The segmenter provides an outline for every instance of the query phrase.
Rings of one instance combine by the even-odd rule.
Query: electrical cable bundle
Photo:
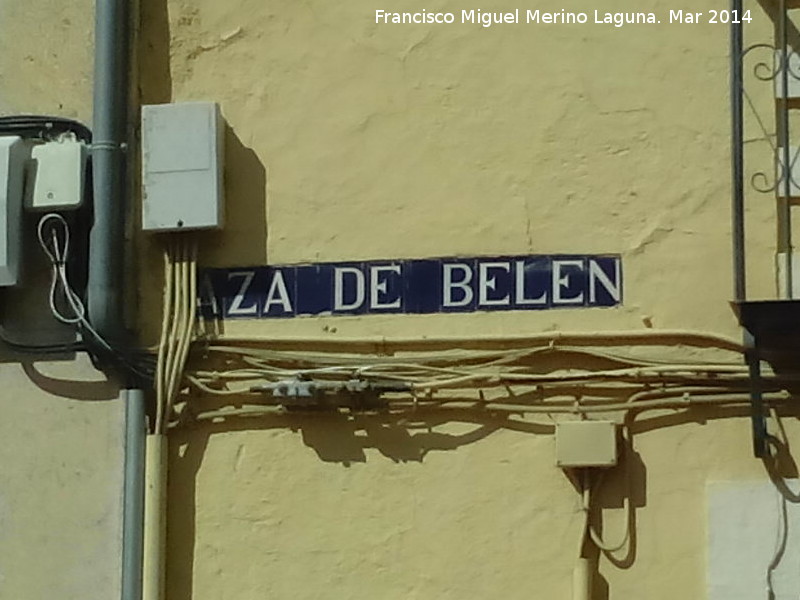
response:
[[[222,341],[198,345],[197,353],[202,354],[207,367],[188,371],[186,378],[200,396],[237,399],[223,407],[188,400],[180,412],[186,419],[199,421],[238,416],[258,416],[303,406],[314,406],[315,397],[319,406],[349,408],[356,405],[345,394],[338,400],[328,397],[337,390],[363,390],[385,394],[378,410],[400,412],[426,410],[485,411],[510,414],[583,415],[602,413],[632,413],[652,409],[683,409],[693,406],[740,406],[749,403],[749,377],[746,365],[737,364],[741,351],[720,338],[693,339],[694,345],[683,346],[684,363],[653,353],[662,342],[663,333],[641,341],[652,348],[648,355],[643,354],[644,345],[637,348],[613,339],[602,344],[599,332],[561,334],[554,332],[549,340],[544,335],[530,337],[525,348],[475,349],[475,341],[445,350],[431,349],[393,350],[388,339],[380,354],[311,350],[306,351],[274,349]],[[786,390],[798,379],[765,371],[763,379],[765,401],[780,402],[787,398]],[[571,363],[585,366],[563,368],[565,354]],[[715,360],[704,360],[706,351],[713,351]],[[720,357],[720,350],[729,354],[732,361]],[[555,343],[558,338],[570,339],[569,343]]]
[[[208,355],[226,357],[226,367],[217,371],[199,370],[190,374],[190,382],[207,394],[228,395],[247,393],[253,381],[276,382],[288,379],[391,381],[407,383],[412,390],[423,396],[437,391],[500,388],[515,386],[562,387],[607,388],[611,385],[621,390],[638,391],[643,384],[674,384],[716,387],[726,389],[739,388],[748,382],[745,365],[734,364],[706,363],[700,360],[684,363],[673,363],[650,358],[632,356],[604,349],[565,345],[546,345],[538,347],[492,351],[419,352],[390,356],[361,355],[331,352],[298,352],[230,345],[223,342],[207,346]],[[545,372],[542,366],[557,353],[568,353],[596,363],[603,361],[604,368]]]
[[[188,354],[194,331],[197,297],[196,290],[197,256],[197,243],[191,234],[181,233],[169,236],[164,254],[165,283],[164,288],[164,310],[156,373],[156,413],[154,433],[164,433],[175,402],[175,398],[179,391]]]
[[[88,127],[77,121],[62,117],[31,115],[0,116],[0,135],[13,135],[31,139],[43,140],[47,141],[56,139],[66,133],[72,133],[78,139],[90,144],[92,139],[92,134]]]

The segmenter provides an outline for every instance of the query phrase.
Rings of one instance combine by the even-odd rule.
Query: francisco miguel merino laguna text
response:
[[[524,23],[559,24],[585,24],[591,22],[599,24],[609,24],[619,28],[626,24],[636,24],[659,23],[654,12],[606,12],[595,10],[593,14],[594,20],[590,21],[589,15],[584,12],[568,12],[564,10],[553,12],[546,12],[538,10],[525,10]],[[451,24],[456,22],[456,14],[451,12],[430,12],[424,10],[417,12],[390,12],[378,9],[375,13],[375,24]],[[484,27],[490,27],[496,24],[520,24],[520,8],[510,12],[488,12],[477,9],[460,11],[460,22],[478,24]]]

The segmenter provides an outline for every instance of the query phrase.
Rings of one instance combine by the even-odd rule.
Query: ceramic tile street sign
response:
[[[600,307],[612,307],[622,303],[622,279],[621,258],[616,255],[529,255],[519,256],[409,260],[390,260],[216,269],[203,269],[199,278],[200,309],[206,318],[283,318],[307,315],[406,314]]]

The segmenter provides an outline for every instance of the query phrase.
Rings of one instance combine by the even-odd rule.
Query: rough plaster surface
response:
[[[29,2],[17,0],[1,0],[0,5],[0,26],[3,32],[0,42],[0,95],[2,113],[53,114],[75,118],[90,122],[92,102],[92,69],[94,1],[82,0],[65,3],[48,0]]]
[[[9,600],[112,598],[119,594],[122,472],[122,422],[121,403],[116,400],[116,389],[95,372],[86,359],[75,362],[14,364],[5,362],[0,367],[0,379],[3,389],[0,405],[3,417],[0,421],[0,586],[0,599]]]
[[[142,1],[141,101],[218,100],[231,128],[227,139],[228,224],[224,235],[208,237],[205,264],[252,264],[480,254],[621,252],[626,280],[625,306],[611,313],[459,316],[441,320],[418,317],[380,322],[377,330],[462,329],[476,332],[558,328],[640,328],[646,316],[656,326],[736,332],[734,319],[725,305],[730,296],[728,52],[726,27],[660,25],[648,29],[582,28],[376,26],[369,2],[217,3]],[[772,199],[762,195],[747,203],[752,216],[751,291],[763,297],[772,295]],[[342,336],[373,328],[377,320],[337,319]],[[460,10],[457,2],[440,2],[427,9]],[[275,323],[276,330],[292,336],[296,323]],[[662,301],[666,294],[692,299],[686,304]],[[767,100],[772,88],[767,84],[753,94]],[[298,325],[319,333],[328,322]],[[147,294],[144,303],[157,309],[158,294]],[[402,10],[421,9],[424,2],[403,2]],[[768,144],[755,141],[749,147],[762,146],[760,155],[770,156]],[[607,2],[608,10],[625,9],[624,1]],[[501,10],[501,3],[491,1],[483,8]],[[580,3],[570,8],[592,10],[595,5]],[[659,1],[653,10],[675,8]]]
[[[615,310],[301,319],[227,325],[227,335],[350,337],[518,333],[527,331],[679,328],[739,335],[730,308],[728,45],[726,27],[577,28],[377,27],[372,21],[373,2],[239,2],[142,0],[141,101],[217,100],[230,126],[227,141],[228,227],[204,242],[203,263],[228,265],[507,253],[620,252],[624,258],[625,306]],[[304,418],[211,426],[172,436],[167,586],[173,599],[260,598],[568,598],[581,517],[575,489],[553,465],[553,441],[546,426],[511,431],[477,418],[468,424],[430,418],[419,427],[376,419]],[[701,598],[705,595],[706,517],[702,500],[707,479],[766,478],[762,466],[751,458],[747,415],[706,413],[689,418],[665,414],[637,426],[631,468],[636,511],[633,547],[621,556],[600,559],[595,598]],[[773,297],[774,201],[769,195],[748,194],[749,285],[752,295]],[[622,475],[617,469],[598,498],[609,538],[620,536]],[[748,114],[749,164],[771,173],[769,146]],[[769,127],[772,113],[769,84],[751,91]],[[461,10],[453,0],[427,4],[412,0],[394,9]],[[769,41],[772,27],[757,10],[748,34]],[[143,287],[142,303],[157,313],[158,295]],[[606,10],[635,10],[620,0],[603,3]],[[481,8],[504,11],[508,5],[490,0]],[[596,5],[580,1],[569,8],[592,11]],[[156,268],[157,258],[146,249],[143,258]],[[676,8],[657,0],[651,10]],[[155,319],[142,325],[153,336]],[[679,347],[664,357],[687,355]]]
[[[375,27],[372,2],[141,0],[139,91],[143,102],[202,99],[219,101],[230,126],[226,141],[229,227],[204,239],[203,264],[215,265],[478,254],[619,252],[624,257],[625,306],[612,310],[319,319],[243,324],[227,332],[310,336],[497,334],[531,331],[681,328],[739,335],[730,311],[730,254],[728,196],[727,27],[580,28]],[[417,426],[377,419],[295,418],[210,426],[174,434],[171,439],[168,574],[169,600],[532,598],[568,598],[581,516],[576,492],[554,463],[549,424],[511,429],[483,419],[458,424],[430,418]],[[0,496],[3,533],[0,598],[112,597],[120,517],[112,497],[119,490],[119,406],[58,401],[38,391],[13,367],[4,367],[0,375],[25,403],[6,398],[5,484]],[[702,598],[705,593],[706,515],[702,498],[708,479],[767,479],[760,464],[751,458],[747,415],[704,413],[695,416],[660,415],[637,426],[631,465],[635,511],[634,545],[626,556],[601,559],[596,598]],[[0,98],[5,112],[52,112],[85,118],[90,114],[91,2],[0,2]],[[770,195],[748,196],[751,293],[773,296],[774,202]],[[159,320],[157,245],[145,240],[141,254],[147,276],[141,290],[142,330],[152,339]],[[607,537],[619,535],[623,475],[615,470],[598,497]],[[771,173],[769,145],[748,115],[749,163]],[[772,28],[757,11],[748,35],[769,42]],[[752,91],[770,127],[770,88]],[[56,447],[64,467],[18,448],[36,448],[45,458]],[[457,11],[466,6],[441,0],[424,8]],[[606,10],[632,10],[622,0],[609,0]],[[66,366],[62,379],[80,378],[81,370]],[[408,0],[398,10],[423,8],[420,0]],[[509,8],[497,0],[486,0],[485,10]],[[581,1],[572,8],[591,11],[596,5]],[[675,8],[656,0],[652,10]]]

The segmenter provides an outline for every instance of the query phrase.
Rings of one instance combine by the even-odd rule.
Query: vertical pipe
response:
[[[90,235],[89,271],[87,293],[89,319],[100,334],[111,340],[121,337],[123,322],[121,288],[122,290],[124,226],[126,213],[126,167],[125,154],[128,120],[129,0],[95,0],[95,55],[92,156],[94,204],[94,221]]]
[[[583,557],[579,557],[573,570],[572,600],[590,600],[591,596],[591,568],[590,559]]]
[[[751,424],[754,456],[758,458],[768,456],[768,441],[766,421],[763,399],[761,381],[760,358],[755,339],[749,331],[745,330],[744,338],[745,352],[745,357],[748,367],[750,382],[751,412]]]
[[[732,132],[731,139],[732,213],[733,267],[734,275],[734,299],[740,302],[746,300],[746,287],[744,229],[743,140],[743,90],[742,86],[743,38],[742,26],[739,18],[732,20],[730,32],[730,84],[731,126]],[[742,0],[731,0],[732,14],[742,17]]]
[[[124,329],[122,302],[123,260],[126,207],[126,147],[128,123],[129,38],[131,1],[127,0],[95,0],[95,48],[92,161],[93,181],[93,222],[90,234],[89,268],[87,290],[88,317],[96,331],[109,342],[120,342]],[[142,586],[144,451],[146,424],[144,391],[129,390],[125,393],[126,413],[125,457],[123,503],[122,600],[141,600]]]
[[[784,265],[784,285],[783,294],[786,299],[793,299],[793,255],[791,209],[791,197],[792,165],[790,147],[789,115],[788,102],[789,90],[788,86],[790,51],[788,42],[787,13],[786,0],[780,0],[779,5],[778,36],[782,61],[780,70],[781,82],[781,97],[779,117],[780,131],[780,144],[782,155],[778,162],[783,165],[782,171],[783,197],[779,199],[779,243],[785,252]]]
[[[164,553],[166,525],[167,459],[168,439],[165,434],[149,434],[146,440],[144,526],[143,536],[144,552],[142,568],[143,587],[142,600],[162,600],[164,596]]]
[[[125,398],[125,451],[123,505],[122,589],[121,600],[141,600],[142,594],[143,523],[144,505],[144,466],[146,429],[145,396],[143,390],[126,390],[124,394]]]

